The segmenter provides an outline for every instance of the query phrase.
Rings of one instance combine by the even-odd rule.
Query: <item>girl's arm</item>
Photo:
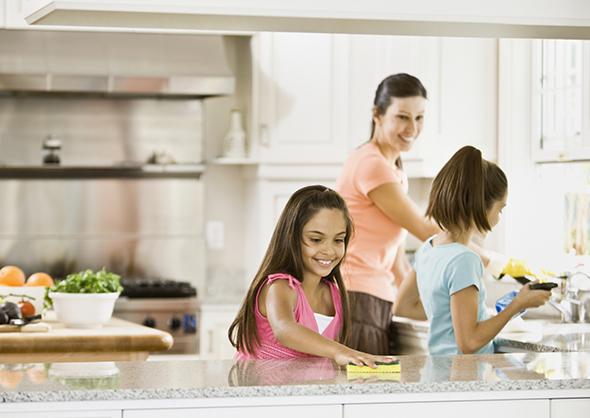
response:
[[[401,316],[419,320],[426,320],[427,318],[419,295],[415,271],[413,269],[407,278],[403,282],[400,287],[395,301],[393,305],[392,313],[397,316]]]
[[[324,337],[317,333],[296,322],[293,314],[297,298],[293,291],[285,280],[279,280],[268,286],[265,299],[266,315],[275,336],[279,342],[288,348],[312,355],[329,358],[341,365],[352,363],[358,365],[366,365],[376,368],[375,361],[392,361],[391,357],[373,355],[354,350],[342,344]]]
[[[467,287],[451,295],[451,308],[452,322],[458,347],[465,354],[471,354],[476,352],[491,341],[501,330],[512,317],[523,309],[541,306],[548,300],[551,294],[549,291],[537,290],[530,290],[528,283],[507,307],[498,314],[486,320],[477,322],[478,304],[478,289],[474,286]]]
[[[401,184],[393,183],[386,183],[370,191],[368,195],[375,205],[392,221],[406,229],[420,240],[423,241],[441,231],[436,224],[424,216],[419,208],[415,203],[404,191]]]

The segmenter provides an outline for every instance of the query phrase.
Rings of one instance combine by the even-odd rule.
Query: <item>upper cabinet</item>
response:
[[[263,163],[317,163],[341,165],[351,150],[370,139],[373,99],[378,82],[390,74],[405,72],[418,76],[427,88],[429,97],[424,130],[411,152],[403,156],[406,169],[411,177],[432,177],[461,145],[470,144],[481,149],[487,159],[496,160],[497,116],[497,44],[496,40],[480,39],[282,33],[261,33],[253,38],[253,70],[252,155]]]
[[[306,34],[296,33],[262,33],[256,36],[253,49],[254,77],[253,87],[254,93],[253,132],[259,160],[264,163],[283,162],[297,162],[322,163],[341,162],[346,153],[346,139],[348,131],[348,60],[348,38],[344,35]]]

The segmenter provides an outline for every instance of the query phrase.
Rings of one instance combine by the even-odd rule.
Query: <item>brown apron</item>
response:
[[[350,305],[351,331],[348,339],[346,345],[354,349],[368,353],[380,355],[384,355],[393,354],[395,348],[394,335],[391,318],[392,316],[391,310],[394,303],[386,301],[365,293],[353,292],[348,292]]]

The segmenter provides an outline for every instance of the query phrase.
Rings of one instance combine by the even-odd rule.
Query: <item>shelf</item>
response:
[[[210,161],[211,164],[218,165],[252,165],[259,164],[259,162],[255,160],[247,158],[237,158],[223,157],[219,157]]]
[[[166,178],[199,179],[205,168],[203,164],[149,164],[139,165],[90,166],[68,166],[14,165],[0,165],[0,179],[36,179],[40,180],[51,179],[95,179],[118,178],[128,178],[147,179]]]

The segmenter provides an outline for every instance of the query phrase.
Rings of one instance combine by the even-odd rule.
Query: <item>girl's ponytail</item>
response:
[[[487,212],[494,202],[501,199],[507,192],[507,181],[504,173],[497,165],[483,159],[480,149],[470,146],[464,146],[451,157],[434,179],[431,191],[426,215],[432,218],[442,229],[458,233],[474,226],[481,232],[490,231],[491,227],[487,217]]]

